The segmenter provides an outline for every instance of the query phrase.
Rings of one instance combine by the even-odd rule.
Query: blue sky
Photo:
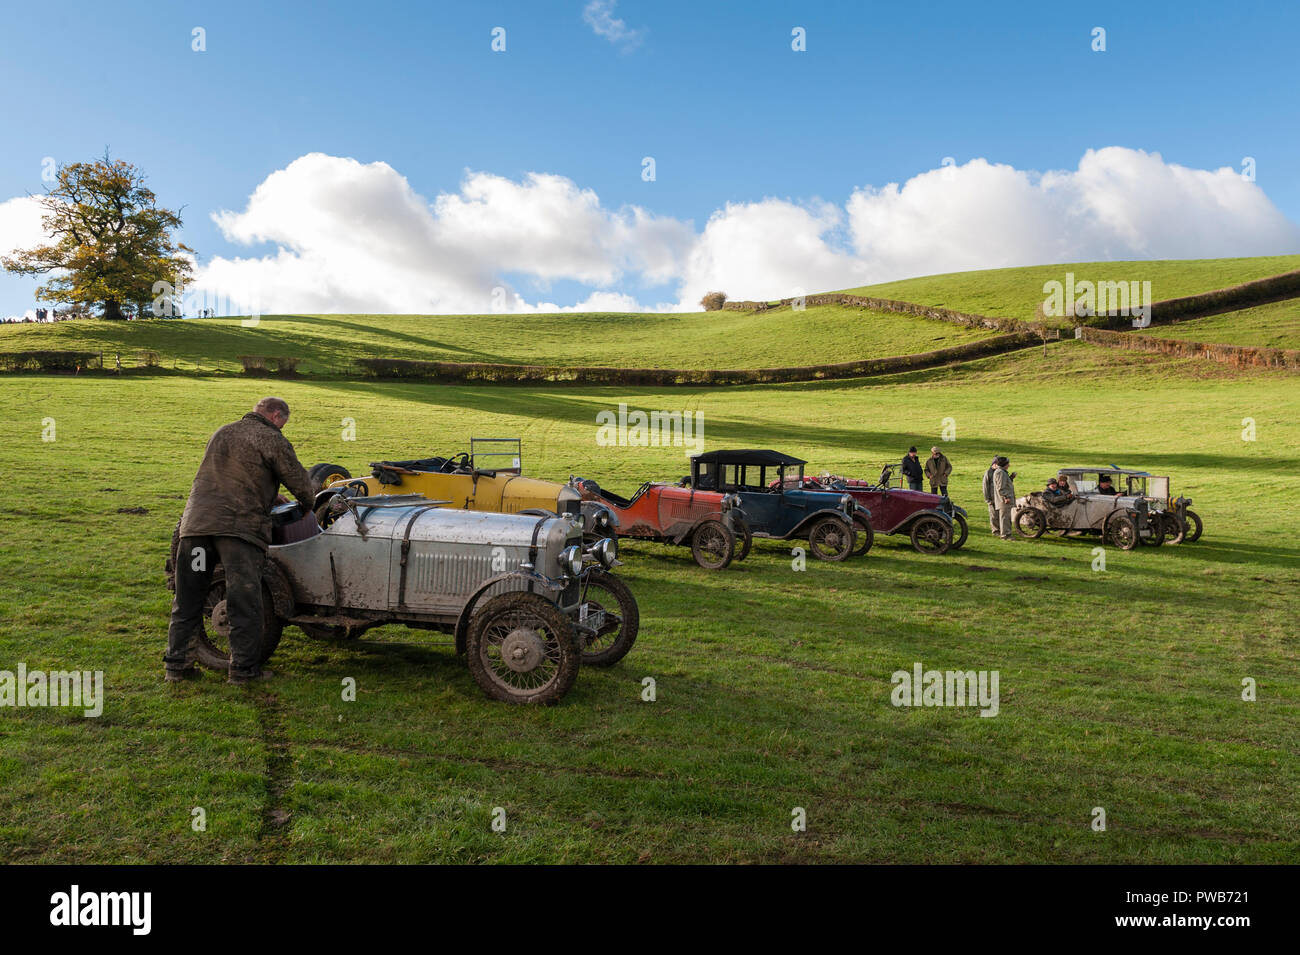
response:
[[[244,210],[259,183],[308,153],[388,164],[424,200],[458,192],[469,170],[522,183],[530,172],[554,175],[593,192],[610,215],[634,206],[703,231],[711,216],[727,206],[775,198],[808,209],[822,199],[841,215],[814,213],[830,253],[854,245],[845,204],[856,190],[905,182],[952,157],[959,167],[978,157],[1025,171],[1075,170],[1087,150],[1120,145],[1194,170],[1239,169],[1246,155],[1256,159],[1256,185],[1287,221],[1300,222],[1300,130],[1295,121],[1300,72],[1293,46],[1300,29],[1300,6],[1291,4],[1105,3],[688,3],[621,0],[603,11],[635,34],[630,40],[600,35],[583,16],[588,1],[519,3],[74,3],[57,7],[7,2],[0,52],[10,90],[2,102],[5,149],[0,152],[0,202],[42,190],[42,160],[72,161],[111,151],[142,166],[164,205],[185,208],[184,240],[208,259],[272,256],[295,239],[231,243],[210,219],[215,210]],[[629,294],[643,306],[672,301],[688,282],[683,250],[675,272],[622,264],[613,278],[583,279],[571,264],[533,270],[525,253],[493,273],[526,301],[573,305],[598,288]],[[31,281],[0,277],[0,314],[30,308]],[[715,255],[720,279],[756,282]],[[791,51],[791,29],[806,28],[807,52]],[[879,266],[932,272],[923,258]],[[491,51],[491,30],[506,28],[506,52]],[[1091,50],[1091,30],[1106,28],[1106,52]],[[656,180],[641,178],[643,156],[655,157]],[[206,51],[191,50],[194,27],[205,30]]]

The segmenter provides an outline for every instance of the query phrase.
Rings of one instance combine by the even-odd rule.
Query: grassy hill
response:
[[[1150,281],[1153,301],[1199,293],[1300,269],[1300,255],[1249,258],[1076,263],[941,274],[843,290],[852,294],[899,300],[992,316],[1031,320],[1037,307],[1044,301],[1043,285],[1051,280],[1064,283],[1066,272],[1073,272],[1077,281]]]
[[[699,369],[798,366],[926,352],[987,337],[990,332],[919,317],[824,304],[798,312],[785,308],[766,312],[658,313],[552,313],[513,315],[268,315],[249,328],[238,318],[117,323],[78,321],[44,325],[0,325],[0,351],[59,350],[104,351],[109,367],[117,351],[129,366],[141,352],[156,352],[165,366],[237,369],[240,354],[301,358],[301,372],[339,372],[359,357],[380,357],[470,362]],[[864,287],[846,291],[1001,317],[1030,318],[1043,299],[1042,284],[1073,271],[1077,280],[1150,280],[1155,300],[1202,292],[1300,268],[1299,255],[1255,258],[1072,264],[946,274]],[[1238,344],[1266,344],[1296,340],[1294,314],[1286,305],[1269,307],[1149,332]]]
[[[522,436],[527,473],[559,479],[578,472],[621,492],[684,472],[683,449],[597,447],[595,414],[625,401],[637,408],[702,410],[706,447],[780,447],[830,471],[872,475],[911,445],[936,443],[945,418],[955,418],[953,499],[972,508],[972,538],[962,552],[922,558],[898,538],[881,536],[866,558],[794,569],[789,544],[759,541],[748,561],[718,574],[700,571],[679,548],[628,544],[620,571],[641,603],[641,638],[627,659],[610,670],[587,669],[559,707],[526,710],[489,703],[438,636],[388,627],[348,647],[315,642],[289,627],[267,692],[236,690],[213,679],[171,688],[159,681],[169,599],[160,572],[170,534],[209,432],[248,409],[266,384],[230,378],[0,378],[0,471],[57,475],[57,494],[12,494],[0,503],[0,615],[6,659],[35,668],[103,669],[108,701],[99,720],[56,709],[6,709],[0,746],[0,858],[7,862],[792,861],[1205,863],[1294,862],[1300,855],[1300,668],[1293,625],[1300,592],[1300,549],[1286,515],[1300,507],[1295,377],[1066,343],[890,379],[721,390],[441,386],[343,381],[276,383],[295,411],[288,432],[304,461],[328,459],[357,468],[369,459],[462,449],[472,435]],[[978,478],[994,451],[1010,455],[1023,494],[1065,464],[1109,460],[1170,474],[1207,522],[1197,545],[1106,552],[1106,570],[1094,569],[1094,540],[994,541],[983,527]],[[988,720],[972,710],[893,708],[890,674],[920,661],[925,667],[999,670],[1002,712]],[[1256,417],[1259,441],[1241,441],[1241,416]],[[808,832],[791,832],[793,806],[807,809]],[[192,807],[206,808],[208,832],[191,831]],[[1242,678],[1258,681],[1258,702],[1241,701]],[[643,677],[656,678],[658,702],[641,701]],[[355,418],[357,441],[340,441],[341,418]],[[343,678],[357,679],[357,702],[340,700]],[[1106,808],[1108,830],[1091,830],[1093,806]],[[42,417],[57,422],[57,441],[41,441]],[[506,832],[489,827],[495,806],[507,810]]]
[[[1139,334],[1163,338],[1236,345],[1300,349],[1300,298],[1275,303],[1141,330]]]
[[[473,362],[530,363],[682,368],[753,368],[824,363],[928,351],[985,337],[989,333],[939,321],[832,306],[754,314],[735,312],[648,314],[584,313],[454,316],[380,315],[267,316],[254,327],[244,327],[239,318],[115,323],[91,320],[42,325],[0,325],[0,352],[51,349],[106,351],[110,367],[114,350],[121,349],[124,362],[141,350],[157,351],[169,367],[176,358],[186,365],[221,363],[232,367],[243,353],[303,358],[300,370],[311,371],[342,366],[361,356]]]

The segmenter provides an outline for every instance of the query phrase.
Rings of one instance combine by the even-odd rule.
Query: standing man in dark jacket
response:
[[[315,490],[312,480],[297,459],[293,447],[280,431],[289,420],[289,405],[279,398],[265,397],[239,421],[219,428],[210,438],[181,519],[175,565],[175,591],[164,663],[168,682],[198,677],[192,654],[196,631],[201,625],[213,569],[219,563],[224,567],[231,661],[229,683],[244,684],[271,676],[262,669],[259,650],[262,644],[262,572],[271,529],[269,514],[282,483],[310,511]]]
[[[947,495],[947,487],[952,468],[951,464],[938,447],[933,446],[931,455],[925,463],[924,469],[930,484],[932,493]]]
[[[908,482],[909,489],[915,491],[922,490],[923,471],[916,446],[912,446],[907,454],[902,460],[901,470]]]

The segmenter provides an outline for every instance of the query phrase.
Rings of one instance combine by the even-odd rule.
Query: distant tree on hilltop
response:
[[[124,160],[111,160],[107,153],[101,161],[67,164],[57,169],[56,181],[39,200],[44,209],[43,226],[54,243],[16,252],[0,260],[5,270],[24,275],[52,275],[37,291],[37,299],[61,303],[80,309],[100,308],[103,319],[124,319],[123,306],[134,305],[138,314],[159,295],[153,290],[157,282],[167,282],[172,289],[180,289],[190,276],[192,250],[174,241],[172,232],[183,224],[179,213],[157,206],[155,194],[145,186],[143,172]]]
[[[700,305],[707,311],[721,310],[727,299],[726,293],[717,291],[713,291],[705,294],[700,301]]]

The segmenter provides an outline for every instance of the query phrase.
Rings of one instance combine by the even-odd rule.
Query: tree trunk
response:
[[[124,320],[125,316],[123,313],[119,302],[115,300],[110,299],[103,302],[103,317],[107,320]]]

